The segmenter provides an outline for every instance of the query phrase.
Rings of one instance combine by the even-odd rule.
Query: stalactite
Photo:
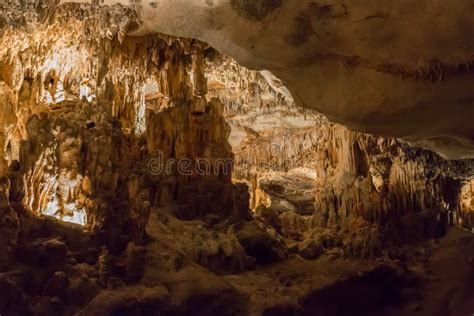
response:
[[[474,179],[464,184],[461,191],[460,198],[460,207],[458,213],[459,219],[461,226],[469,230],[474,231]]]
[[[141,1],[132,1],[130,7],[102,5],[101,1],[56,6],[57,1],[31,1],[0,3],[0,62],[0,314],[14,314],[22,308],[37,314],[94,314],[94,310],[149,311],[168,314],[201,312],[193,309],[196,301],[212,301],[212,305],[227,307],[236,297],[247,305],[252,297],[271,292],[263,306],[251,306],[251,313],[278,314],[282,297],[297,304],[314,294],[313,280],[305,284],[309,272],[300,275],[300,270],[313,271],[322,255],[325,269],[340,261],[343,269],[357,261],[355,274],[368,263],[376,265],[396,257],[402,243],[423,241],[444,236],[447,224],[460,222],[466,229],[472,229],[472,186],[466,184],[473,173],[468,163],[443,161],[437,156],[399,141],[353,132],[312,111],[299,107],[282,81],[267,71],[252,71],[197,40],[157,34],[137,37],[127,36],[141,21]],[[381,257],[385,259],[361,261],[352,259]],[[12,313],[9,309],[11,296],[16,305]],[[292,307],[283,313],[299,314]],[[273,281],[278,285],[266,288]]]
[[[380,250],[384,242],[408,242],[438,237],[445,231],[446,222],[444,218],[455,213],[457,202],[446,196],[450,186],[456,192],[457,181],[471,174],[469,162],[448,162],[427,151],[415,149],[397,139],[388,139],[352,132],[314,113],[303,113],[299,110],[293,110],[294,101],[286,95],[285,90],[270,87],[277,84],[274,78],[242,68],[231,61],[224,59],[221,72],[211,70],[210,75],[213,81],[211,93],[219,97],[226,105],[226,115],[235,131],[236,177],[250,183],[253,194],[252,204],[257,216],[268,209],[280,215],[282,224],[288,234],[296,234],[301,229],[285,226],[286,212],[293,213],[303,221],[306,215],[312,229],[301,227],[303,231],[327,229],[346,231],[347,252],[361,255],[360,249],[373,249],[368,252],[373,254]],[[277,117],[282,114],[286,120],[294,116],[301,126],[297,128],[287,128]],[[254,99],[264,100],[271,105],[272,116],[261,117],[269,108]],[[309,186],[309,192],[300,188],[297,194],[292,181]],[[349,236],[358,231],[361,237],[354,244]],[[270,132],[265,124],[279,126]],[[247,104],[260,104],[259,111]],[[302,115],[311,123],[306,127]],[[303,196],[313,195],[313,200]],[[313,205],[307,206],[311,200]]]

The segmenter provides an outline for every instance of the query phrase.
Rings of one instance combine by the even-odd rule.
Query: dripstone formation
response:
[[[163,3],[132,1],[126,3],[63,3],[59,1],[8,1],[0,5],[0,261],[0,315],[230,315],[425,315],[448,308],[446,315],[460,315],[471,308],[474,207],[473,164],[471,160],[445,160],[437,154],[402,140],[354,132],[299,104],[299,88],[291,91],[269,71],[249,70],[199,39],[208,35],[180,37],[150,32],[150,17]],[[345,20],[351,9],[342,4],[312,4],[300,15],[298,28],[304,28],[285,37],[290,46],[304,46],[315,35],[314,20]],[[247,23],[260,25],[289,5],[284,1],[229,1],[230,8]],[[219,2],[206,1],[208,8],[218,7]]]

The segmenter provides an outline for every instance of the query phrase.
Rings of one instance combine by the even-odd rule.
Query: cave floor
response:
[[[429,260],[422,259],[403,262],[382,259],[364,260],[323,256],[315,260],[306,260],[296,255],[290,255],[286,261],[259,266],[247,272],[221,274],[211,272],[201,264],[196,263],[203,255],[202,251],[219,236],[210,232],[199,222],[183,222],[159,212],[153,211],[147,231],[150,241],[146,248],[147,258],[144,276],[138,285],[103,292],[94,299],[81,314],[86,315],[97,315],[112,314],[116,311],[140,310],[139,315],[155,314],[158,309],[161,315],[261,315],[451,315],[471,315],[473,308],[473,274],[474,236],[457,228],[452,228],[447,236],[425,251],[431,255]]]
[[[426,315],[437,316],[443,316],[448,315],[453,316],[474,315],[474,235],[458,227],[454,227],[449,230],[447,235],[443,238],[433,247],[431,257],[427,265],[427,270],[426,281],[422,290],[422,297],[416,302],[409,303],[404,307],[402,312],[398,309],[389,309],[385,315],[390,316],[400,315],[413,316],[422,316]]]

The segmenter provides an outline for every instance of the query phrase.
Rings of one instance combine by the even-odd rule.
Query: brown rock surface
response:
[[[0,4],[0,263],[0,315],[322,315],[461,314],[470,308],[472,269],[473,161],[446,161],[434,153],[411,145],[418,142],[451,157],[471,157],[469,93],[470,69],[463,45],[446,54],[429,44],[414,45],[408,54],[377,47],[380,39],[392,34],[394,44],[420,43],[422,27],[410,33],[413,38],[390,27],[419,15],[421,26],[429,24],[422,7],[440,15],[439,27],[457,31],[451,15],[441,10],[449,5],[426,1],[400,13],[405,4],[373,5],[374,13],[361,3],[290,1],[111,1],[70,3],[62,1],[8,1]],[[277,78],[269,71],[252,71],[204,43],[192,38],[203,39],[247,65],[268,68],[286,81]],[[329,118],[359,130],[408,139],[385,138],[352,131],[301,105],[327,113]],[[451,14],[466,22],[463,1],[451,4]],[[444,39],[442,33],[431,35],[439,41],[459,43],[458,33]],[[182,38],[154,33],[158,30],[190,37]],[[442,117],[454,103],[452,119]],[[365,25],[374,23],[381,28],[365,29]],[[426,112],[427,121],[419,121],[421,112]],[[364,39],[354,44],[353,34]],[[419,66],[410,59],[420,57]]]

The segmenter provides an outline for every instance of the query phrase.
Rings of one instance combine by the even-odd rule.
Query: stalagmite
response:
[[[347,76],[360,81],[359,70],[377,73],[364,79],[377,82],[381,75],[419,82],[421,95],[426,85],[453,84],[452,78],[470,73],[435,60],[410,68],[330,52],[319,55],[306,54],[306,42],[321,40],[336,46],[319,29],[337,28],[339,22],[354,18],[352,9],[363,4],[309,3],[281,1],[7,1],[0,4],[0,251],[0,315],[329,315],[404,315],[406,311],[434,315],[433,310],[461,316],[471,305],[470,273],[474,246],[473,229],[474,164],[472,160],[445,160],[433,151],[413,146],[418,140],[428,147],[441,140],[440,151],[458,156],[460,146],[439,130],[436,139],[423,143],[432,131],[413,136],[402,127],[384,136],[400,136],[406,140],[354,132],[309,108],[324,110],[332,119],[364,130],[367,111],[359,107],[380,94],[348,83]],[[390,103],[373,114],[374,120],[401,109]],[[205,7],[208,13],[191,30],[187,27]],[[340,85],[349,91],[338,92],[334,84],[335,73],[341,74]],[[284,12],[293,23],[274,24]],[[366,20],[373,22],[389,18],[379,12]],[[156,34],[156,25],[172,21],[163,32]],[[390,100],[398,91],[387,92],[383,79],[380,84]],[[262,71],[248,69],[241,64],[270,68]],[[333,107],[353,101],[354,109]],[[367,131],[381,131],[380,121]],[[183,10],[178,18],[173,14],[175,6]],[[393,127],[397,120],[390,118],[387,129]],[[313,76],[307,75],[316,68],[322,71]],[[237,32],[233,29],[235,21],[241,24]],[[305,108],[309,100],[320,102]],[[282,42],[277,36],[286,29]],[[222,19],[238,15],[236,21]],[[301,81],[314,80],[300,87]]]

